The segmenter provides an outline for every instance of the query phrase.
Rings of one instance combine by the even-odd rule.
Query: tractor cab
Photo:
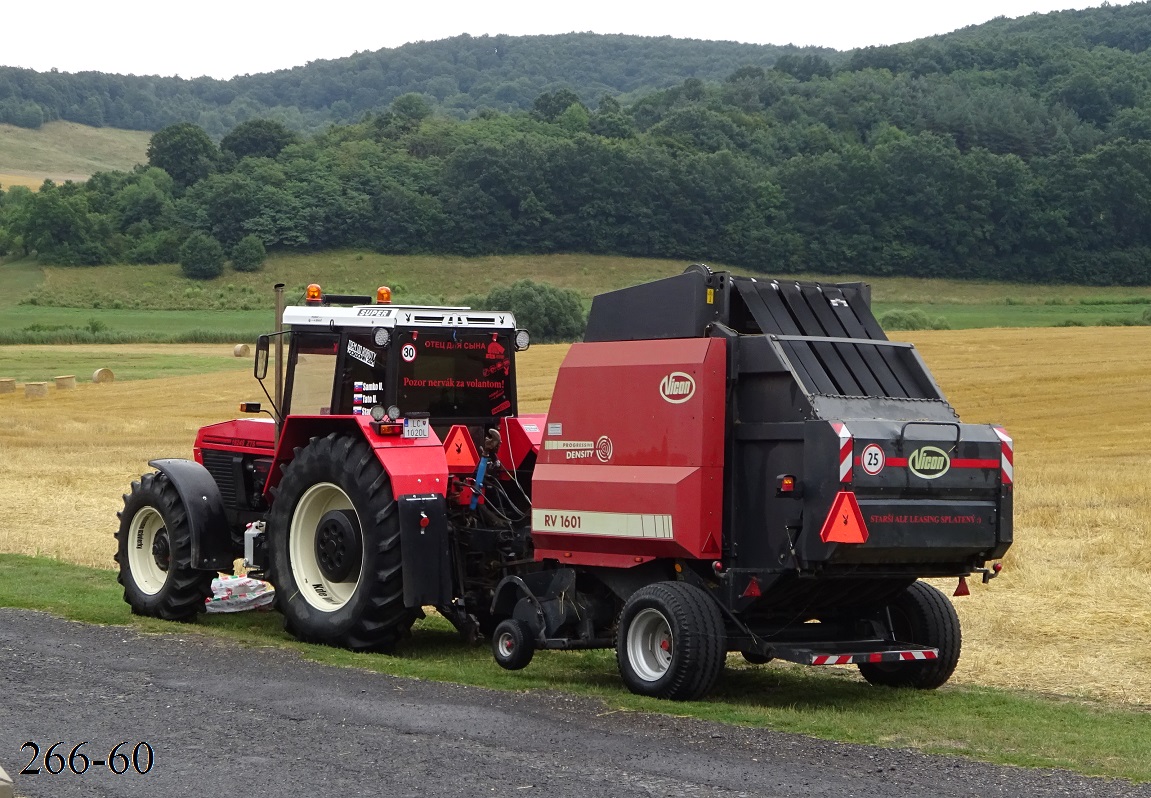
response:
[[[475,311],[467,308],[391,305],[389,290],[381,289],[374,304],[365,296],[325,296],[318,286],[310,286],[306,305],[285,308],[282,321],[289,330],[281,416],[372,415],[377,421],[427,417],[441,439],[452,426],[460,423],[478,431],[498,425],[499,419],[517,414],[514,352],[528,348],[528,332],[517,329],[511,312]],[[265,336],[258,343],[257,376],[262,377],[260,362],[266,364],[270,338]]]

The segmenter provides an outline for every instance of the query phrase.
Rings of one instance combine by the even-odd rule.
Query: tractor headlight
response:
[[[400,415],[400,410],[398,406],[392,405],[387,409],[387,414],[390,419],[395,420],[399,419]]]
[[[514,344],[516,351],[523,351],[529,348],[530,342],[530,337],[528,331],[523,329],[519,329],[515,331]]]
[[[385,328],[376,328],[373,337],[374,342],[377,346],[384,347],[388,346],[391,337],[389,331]]]

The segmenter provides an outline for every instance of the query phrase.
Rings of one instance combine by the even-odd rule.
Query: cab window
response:
[[[287,411],[297,415],[326,415],[332,413],[332,401],[339,341],[339,336],[334,334],[308,333],[292,333],[289,360],[290,383],[287,387]]]

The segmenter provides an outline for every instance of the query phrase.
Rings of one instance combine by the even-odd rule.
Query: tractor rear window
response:
[[[402,333],[397,342],[400,348],[398,383],[398,403],[402,412],[427,411],[435,418],[484,418],[510,414],[512,410],[510,398],[513,394],[511,368],[510,339],[505,335],[451,331],[427,333],[421,332]]]

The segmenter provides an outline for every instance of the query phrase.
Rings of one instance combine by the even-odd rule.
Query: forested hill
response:
[[[1151,284],[1151,49],[1151,3],[996,22],[919,42],[857,51],[838,67],[816,53],[781,54],[770,69],[743,64],[716,81],[683,75],[672,88],[587,102],[565,87],[532,98],[529,110],[482,110],[464,120],[446,113],[419,92],[400,95],[384,110],[310,136],[263,118],[240,123],[219,140],[190,122],[166,127],[151,138],[148,169],[94,175],[88,182],[0,193],[0,253],[36,254],[45,262],[78,265],[173,262],[196,240],[223,256],[242,245],[288,250],[364,247],[386,252],[467,254],[581,252],[713,261],[775,274],[800,272],[961,277],[1104,284]]]
[[[396,96],[419,92],[441,113],[462,118],[482,108],[506,112],[528,109],[539,94],[565,87],[591,106],[603,95],[616,96],[670,87],[690,77],[713,82],[748,64],[769,69],[781,55],[819,55],[836,64],[847,56],[834,50],[634,36],[574,33],[548,36],[461,36],[438,41],[420,42],[274,72],[219,80],[210,78],[142,77],[89,72],[73,74],[0,67],[0,122],[34,128],[46,121],[61,119],[88,125],[154,131],[177,122],[192,122],[218,137],[242,121],[257,117],[274,119],[297,131],[316,131],[331,123],[358,121],[367,112],[383,110]]]

